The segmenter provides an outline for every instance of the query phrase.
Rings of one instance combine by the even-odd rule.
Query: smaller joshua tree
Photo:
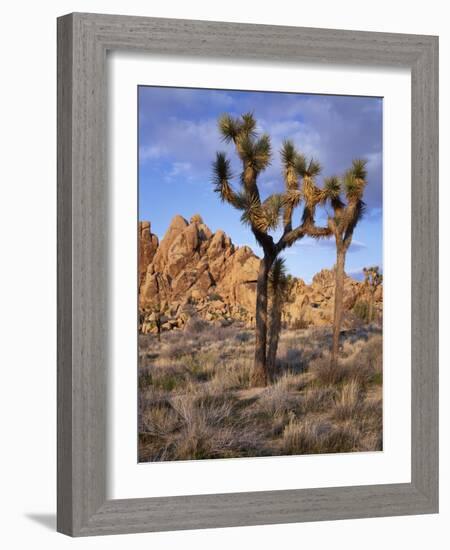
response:
[[[380,272],[378,266],[371,266],[373,267],[363,268],[364,278],[364,283],[369,292],[369,300],[368,319],[369,323],[373,320],[374,314],[374,310],[375,294],[378,288],[383,282],[383,276]]]
[[[150,319],[154,324],[157,332],[158,341],[161,341],[161,334],[163,321],[163,317],[160,306],[159,304],[153,308],[151,312]]]
[[[285,260],[282,258],[277,258],[272,267],[269,276],[269,286],[271,293],[271,309],[269,330],[268,337],[267,364],[267,369],[269,378],[273,379],[275,372],[275,365],[281,327],[281,322],[283,306],[287,298],[289,286],[289,279],[286,273]]]
[[[165,310],[164,303],[161,303],[158,299],[158,301],[151,309],[150,313],[149,320],[152,321],[156,329],[156,333],[157,335],[158,341],[161,341],[162,326],[168,319],[167,315],[165,314]]]
[[[343,297],[346,253],[352,241],[354,229],[364,214],[365,204],[362,199],[366,183],[366,161],[358,159],[352,162],[352,168],[347,171],[341,181],[336,177],[332,177],[325,180],[325,192],[331,203],[333,215],[328,217],[328,225],[334,235],[336,244],[335,289],[334,312],[333,332],[331,356],[331,365],[336,368],[338,354],[343,308]],[[343,189],[346,202],[340,197]]]

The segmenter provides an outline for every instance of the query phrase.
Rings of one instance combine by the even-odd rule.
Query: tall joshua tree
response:
[[[331,366],[336,367],[337,363],[343,308],[343,295],[346,253],[352,241],[354,229],[364,214],[365,204],[362,199],[366,183],[366,160],[355,159],[352,163],[352,168],[347,171],[341,181],[336,177],[326,178],[324,192],[331,203],[333,215],[328,217],[328,225],[335,238],[336,246],[335,287],[334,314],[333,332],[331,356]],[[341,190],[345,195],[345,201],[341,197]]]
[[[377,288],[381,285],[383,280],[383,276],[380,272],[378,266],[371,266],[373,267],[363,268],[364,278],[365,278],[364,283],[369,292],[369,301],[368,318],[369,324],[373,319],[374,307],[375,295]]]
[[[257,279],[255,323],[255,352],[252,384],[256,386],[266,385],[268,380],[267,359],[267,332],[268,278],[272,265],[281,251],[306,235],[318,238],[331,235],[329,228],[317,228],[314,223],[314,212],[317,204],[327,198],[315,184],[314,178],[320,170],[320,165],[312,159],[308,164],[303,156],[299,155],[290,141],[285,141],[281,151],[285,189],[284,193],[271,195],[263,201],[258,187],[258,177],[270,164],[272,152],[268,134],[259,135],[256,128],[256,120],[250,112],[236,118],[224,114],[219,120],[219,130],[225,142],[233,143],[242,167],[240,178],[240,191],[235,191],[230,183],[232,178],[229,160],[223,152],[217,152],[213,167],[215,191],[219,194],[220,198],[242,212],[241,221],[250,226],[252,232],[263,251]],[[300,224],[293,229],[292,222],[294,209],[304,200],[304,214]],[[269,232],[278,228],[282,221],[283,227],[282,235],[276,243]]]
[[[269,276],[269,285],[271,292],[271,305],[267,357],[267,367],[268,375],[272,380],[275,373],[275,365],[281,327],[281,322],[283,305],[287,297],[289,281],[286,271],[285,262],[284,258],[277,258],[273,264]]]

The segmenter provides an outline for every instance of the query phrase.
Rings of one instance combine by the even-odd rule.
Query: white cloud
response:
[[[327,248],[335,248],[336,244],[334,238],[332,237],[328,239],[321,239],[317,240],[310,237],[306,237],[294,243],[294,247],[305,247],[310,248],[314,247]],[[363,249],[368,248],[366,244],[356,239],[353,239],[350,247],[349,252]]]
[[[166,152],[164,147],[156,145],[149,145],[145,146],[141,146],[139,150],[139,155],[140,161],[145,161],[151,159],[156,159],[162,157]]]
[[[171,177],[175,177],[181,174],[186,174],[190,172],[192,168],[192,167],[191,163],[187,162],[174,162],[168,175]]]

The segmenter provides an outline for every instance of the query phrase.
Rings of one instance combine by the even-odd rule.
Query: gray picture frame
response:
[[[199,21],[75,13],[58,18],[58,433],[57,530],[75,536],[268,524],[429,513],[438,512],[438,37]],[[106,53],[112,50],[131,50],[156,54],[224,57],[287,62],[305,62],[410,68],[412,77],[412,367],[412,450],[412,478],[410,483],[118,500],[107,500],[107,449],[108,295],[108,240],[109,198],[106,151],[106,106],[107,102]]]

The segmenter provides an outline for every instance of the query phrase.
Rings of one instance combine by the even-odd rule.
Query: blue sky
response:
[[[368,183],[365,194],[367,213],[355,230],[352,244],[347,255],[346,272],[357,276],[365,265],[382,265],[382,98],[264,92],[256,92],[139,86],[139,219],[151,221],[153,232],[161,239],[174,215],[179,214],[187,218],[198,212],[212,231],[223,229],[237,245],[250,245],[258,255],[260,251],[249,228],[240,223],[240,213],[227,204],[222,203],[213,191],[211,166],[217,151],[226,151],[232,163],[233,174],[240,174],[240,167],[232,146],[223,143],[217,128],[217,121],[221,114],[228,113],[236,116],[249,111],[253,112],[260,130],[269,133],[272,142],[273,154],[271,166],[259,176],[259,185],[263,198],[283,189],[279,151],[283,139],[292,139],[301,153],[319,160],[324,170],[317,180],[320,185],[323,177],[342,174],[351,164],[353,158],[367,158]],[[284,253],[289,271],[309,282],[314,274],[324,268],[331,268],[335,261],[335,248],[333,239],[313,242],[306,237]],[[325,223],[327,215],[327,209],[319,209],[317,223]],[[295,222],[299,222],[302,209],[297,209]],[[237,177],[233,183],[238,187],[239,181]]]

